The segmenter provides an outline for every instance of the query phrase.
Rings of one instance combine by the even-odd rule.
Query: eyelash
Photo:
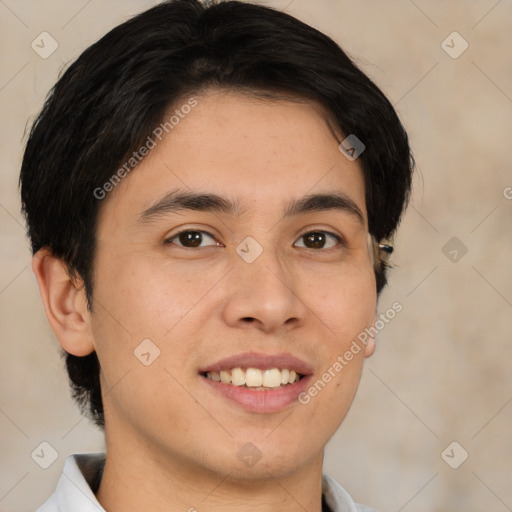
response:
[[[181,248],[188,249],[198,249],[202,247],[188,247],[181,245],[174,244],[173,240],[177,239],[181,235],[185,233],[199,233],[204,236],[205,235],[215,240],[215,237],[206,231],[197,229],[185,229],[175,234],[171,237],[166,239],[164,242],[167,245],[176,245]],[[306,236],[314,234],[324,234],[329,236],[335,239],[341,246],[345,246],[344,240],[341,236],[336,234],[329,231],[317,229],[312,230],[308,231],[299,236],[297,240],[304,239]],[[337,247],[328,247],[327,249],[323,248],[318,249],[310,248],[304,246],[303,248],[312,250],[316,251],[323,250],[335,249]],[[219,247],[218,242],[215,246]],[[214,247],[214,245],[210,245],[209,247]]]

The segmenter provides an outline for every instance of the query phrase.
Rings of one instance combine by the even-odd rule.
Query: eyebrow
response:
[[[287,217],[310,212],[337,211],[347,213],[356,218],[359,223],[365,225],[364,216],[361,210],[353,200],[344,194],[338,192],[336,193],[325,193],[311,194],[292,202],[285,210],[284,216]]]
[[[139,218],[139,222],[149,222],[167,214],[180,212],[185,210],[222,213],[234,216],[242,215],[244,211],[239,202],[211,193],[197,193],[175,190],[167,194],[155,204],[143,211]],[[334,193],[320,193],[307,195],[297,200],[292,201],[286,206],[283,216],[289,217],[311,212],[336,211],[351,214],[360,224],[365,225],[363,213],[354,201],[343,193],[338,192]]]

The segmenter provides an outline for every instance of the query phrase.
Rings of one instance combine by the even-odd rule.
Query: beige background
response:
[[[379,308],[383,311],[396,300],[405,308],[380,334],[377,353],[367,362],[356,401],[342,427],[328,445],[325,470],[342,483],[356,499],[384,511],[470,511],[503,512],[512,510],[512,271],[512,199],[512,129],[512,0],[318,0],[268,1],[328,33],[347,50],[392,100],[409,132],[418,166],[413,200],[397,238],[396,266]],[[69,396],[66,377],[53,334],[48,328],[30,266],[30,256],[21,217],[17,183],[25,124],[34,117],[62,67],[112,27],[156,2],[136,0],[60,0],[0,0],[0,224],[1,228],[0,297],[2,356],[0,360],[1,395],[0,400],[0,511],[33,511],[53,490],[67,454],[103,449],[102,434],[81,416]],[[50,442],[60,456],[46,471],[32,461],[31,452],[43,441]],[[30,48],[31,42],[45,30],[60,44],[54,54],[44,60]],[[454,440],[470,454],[458,469],[452,469],[440,455]],[[440,43],[455,30],[470,44],[456,60],[448,55]],[[453,263],[441,250],[453,236],[467,247],[467,253]],[[459,460],[462,448],[447,451],[451,462]],[[461,40],[447,40],[453,51],[460,49]]]

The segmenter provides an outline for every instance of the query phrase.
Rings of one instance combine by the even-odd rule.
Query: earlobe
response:
[[[32,268],[37,280],[45,311],[50,325],[63,349],[68,353],[78,356],[86,356],[95,350],[90,322],[91,316],[87,308],[87,302],[83,285],[81,280],[73,279],[69,274],[67,266],[62,260],[53,256],[49,250],[45,248],[38,251],[34,256],[32,262]]]
[[[376,345],[375,338],[371,335],[369,335],[366,342],[364,352],[364,357],[366,358],[372,356],[375,351]],[[377,320],[377,310],[375,309],[372,320],[370,326],[372,328],[374,327]],[[371,333],[375,329],[369,329]]]

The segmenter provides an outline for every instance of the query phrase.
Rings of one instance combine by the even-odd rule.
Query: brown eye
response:
[[[303,240],[302,245],[298,244],[299,247],[304,247],[312,249],[321,249],[330,248],[334,247],[341,241],[339,237],[331,233],[323,231],[312,231],[301,236],[299,240]]]
[[[167,244],[173,244],[184,247],[189,248],[194,248],[203,246],[207,245],[218,245],[213,236],[206,232],[197,230],[185,230],[175,235],[166,241]],[[214,243],[206,243],[205,245],[201,245],[209,240],[208,239]]]

